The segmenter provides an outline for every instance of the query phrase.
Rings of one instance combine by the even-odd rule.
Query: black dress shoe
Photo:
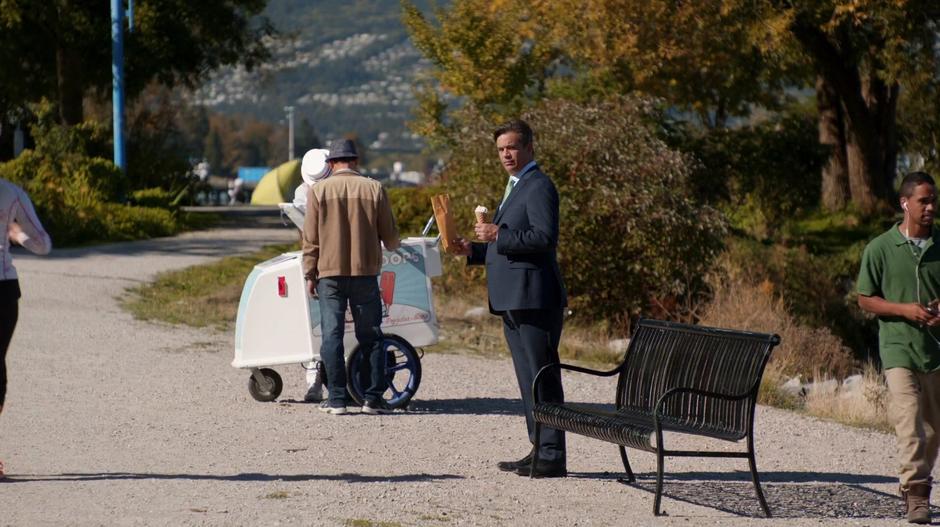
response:
[[[517,469],[516,473],[521,476],[530,476],[537,478],[543,478],[566,477],[567,473],[565,462],[547,462],[539,461],[535,466],[534,472],[531,471],[531,464]]]
[[[531,452],[523,458],[517,461],[502,461],[497,463],[497,467],[500,471],[509,472],[514,472],[523,467],[528,468],[531,464],[532,455]]]

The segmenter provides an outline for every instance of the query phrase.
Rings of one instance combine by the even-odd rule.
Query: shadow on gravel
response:
[[[274,481],[293,482],[316,481],[341,481],[349,483],[372,483],[393,482],[400,483],[436,481],[454,479],[463,479],[463,476],[451,474],[414,474],[391,476],[366,476],[352,473],[332,474],[296,474],[284,475],[257,473],[245,473],[230,475],[192,474],[170,474],[114,472],[116,473],[69,473],[42,475],[38,474],[8,475],[6,479],[0,481],[0,485],[33,482],[58,481],[140,480],[174,480],[250,482],[265,482]]]
[[[521,400],[504,398],[470,397],[471,398],[420,400],[412,401],[408,409],[408,413],[435,414],[493,415],[522,415],[523,411]]]
[[[523,415],[522,400],[505,398],[470,398],[457,399],[438,399],[413,401],[409,406],[407,413],[470,415]],[[578,403],[579,405],[596,409],[610,409],[613,405],[606,404],[584,403]]]
[[[904,507],[898,496],[863,487],[863,483],[893,483],[897,479],[882,476],[833,473],[761,472],[762,487],[773,517],[818,519],[841,518],[903,518]],[[710,508],[741,516],[763,517],[750,477],[749,472],[714,473],[704,472],[669,475],[665,480],[663,509],[668,515],[670,499]],[[655,494],[655,474],[637,474],[637,482],[626,485]]]
[[[879,484],[896,483],[898,478],[881,475],[817,472],[777,471],[760,471],[759,474],[761,483],[831,483],[854,484]],[[751,484],[751,476],[749,471],[734,471],[730,472],[690,472],[666,474],[665,481],[739,481]],[[655,482],[655,474],[650,473],[646,475],[637,477],[648,477]]]

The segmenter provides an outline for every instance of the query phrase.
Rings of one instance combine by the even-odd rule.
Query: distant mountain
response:
[[[330,139],[350,133],[358,134],[360,140],[372,150],[411,151],[418,150],[422,144],[405,126],[415,102],[411,89],[418,72],[429,65],[412,44],[400,18],[401,12],[399,0],[270,0],[264,14],[270,19],[280,34],[270,42],[272,59],[251,73],[239,67],[221,70],[195,94],[195,102],[227,114],[245,114],[270,122],[285,120],[285,106],[295,106],[295,125],[307,118],[322,139]],[[418,0],[417,5],[427,9],[427,2]]]

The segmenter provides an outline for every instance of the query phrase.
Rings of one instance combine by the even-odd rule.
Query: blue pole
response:
[[[112,96],[113,106],[113,124],[114,162],[122,171],[126,172],[124,125],[124,105],[123,38],[123,12],[122,0],[111,0],[112,57],[113,92]]]

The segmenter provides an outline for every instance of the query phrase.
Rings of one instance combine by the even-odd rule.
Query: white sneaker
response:
[[[331,406],[330,401],[326,400],[319,405],[319,411],[334,415],[342,415],[347,413],[347,409],[346,406]]]
[[[323,377],[322,372],[323,366],[321,361],[314,361],[312,370],[308,370],[307,379],[310,384],[307,392],[304,397],[304,402],[319,402],[323,400]]]

